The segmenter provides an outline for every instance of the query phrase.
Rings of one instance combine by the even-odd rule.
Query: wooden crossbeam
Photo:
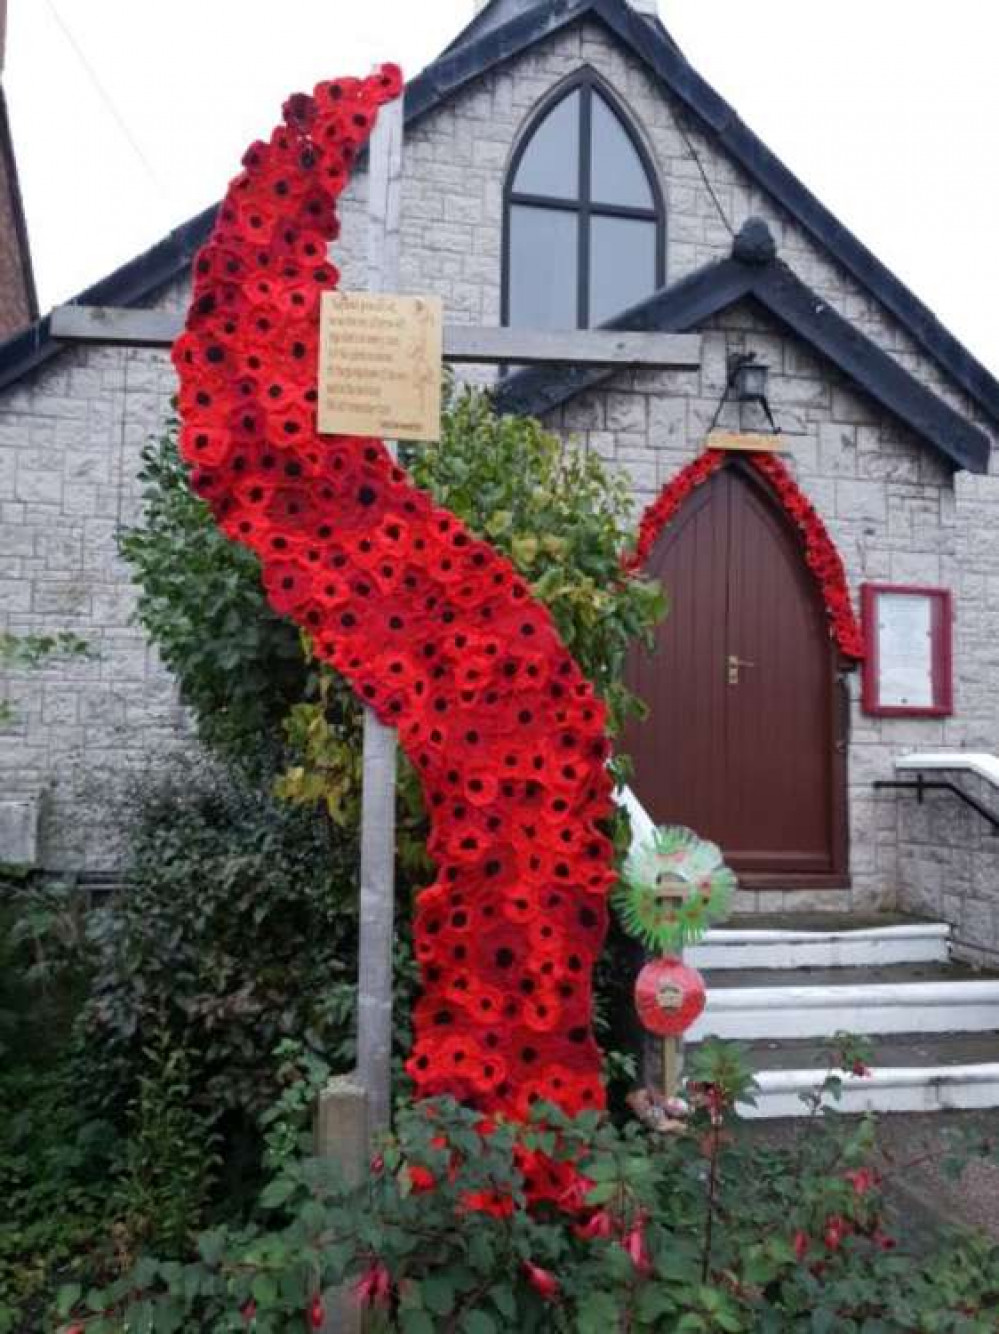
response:
[[[695,334],[655,333],[597,330],[545,331],[451,324],[444,327],[444,360],[453,364],[539,365],[563,364],[674,369],[699,368],[701,361],[701,337]],[[72,305],[56,306],[51,315],[50,336],[65,342],[92,342],[130,346],[169,347],[182,330],[184,315],[175,311]]]

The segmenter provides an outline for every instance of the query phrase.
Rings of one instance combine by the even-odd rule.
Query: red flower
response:
[[[799,1262],[805,1258],[810,1246],[810,1240],[807,1233],[799,1229],[795,1232],[793,1240],[793,1247],[796,1258]]]
[[[491,1190],[474,1192],[467,1192],[462,1196],[459,1207],[460,1211],[482,1213],[494,1218],[507,1218],[515,1212],[515,1204],[512,1194]]]
[[[878,1184],[880,1178],[876,1171],[870,1168],[860,1168],[844,1172],[845,1179],[852,1185],[855,1195],[861,1197],[865,1195]]]
[[[413,1193],[425,1193],[434,1189],[437,1183],[433,1174],[426,1168],[420,1165],[410,1164],[407,1169]]]
[[[831,1251],[838,1251],[844,1238],[850,1230],[849,1224],[838,1214],[828,1217],[824,1231],[823,1237],[826,1247]]]
[[[372,1260],[368,1267],[354,1285],[354,1295],[359,1305],[366,1307],[386,1307],[391,1300],[392,1280],[388,1270],[380,1260]]]
[[[635,1269],[640,1276],[647,1277],[654,1271],[645,1234],[645,1219],[640,1217],[634,1224],[625,1237],[622,1244],[631,1259]]]
[[[601,1209],[596,1211],[586,1223],[574,1225],[574,1232],[580,1239],[589,1240],[599,1239],[604,1240],[611,1238],[615,1233],[616,1225],[613,1217],[607,1209]]]
[[[325,1321],[326,1314],[324,1306],[320,1297],[317,1294],[313,1299],[308,1310],[307,1315],[308,1324],[312,1329],[317,1330],[321,1329]]]
[[[523,1268],[530,1284],[546,1302],[555,1302],[558,1298],[560,1290],[559,1280],[549,1271],[526,1260],[523,1263]]]

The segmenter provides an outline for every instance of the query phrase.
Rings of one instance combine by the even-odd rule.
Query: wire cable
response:
[[[731,236],[735,238],[735,230],[725,211],[711,182],[698,151],[694,146],[690,135],[685,112],[678,104],[675,108],[675,122],[688,153],[695,163],[706,189],[723,224]]]
[[[86,56],[80,44],[56,7],[54,0],[45,0],[46,5],[57,25],[80,63],[97,94],[157,190],[162,194],[162,186],[160,181],[140,146],[94,68]]]

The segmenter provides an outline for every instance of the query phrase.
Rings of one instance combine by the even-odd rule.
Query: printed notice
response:
[[[351,435],[396,440],[440,440],[441,388],[443,341],[441,300],[435,297],[331,292],[322,295],[320,343],[318,428],[321,433]]]
[[[881,593],[878,599],[878,624],[879,702],[883,707],[906,708],[927,708],[934,705],[932,663],[932,604],[929,598],[908,594]]]

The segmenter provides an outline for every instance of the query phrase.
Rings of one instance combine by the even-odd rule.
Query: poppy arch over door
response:
[[[439,875],[418,897],[412,934],[424,989],[414,1011],[415,1042],[407,1066],[419,1097],[447,1093],[481,1110],[524,1117],[539,1099],[572,1113],[604,1104],[599,1051],[592,1032],[592,970],[607,930],[606,894],[615,881],[612,846],[599,827],[612,809],[605,708],[560,639],[553,620],[509,562],[415,485],[378,440],[318,435],[316,417],[320,296],[338,282],[326,248],[339,232],[334,208],[382,105],[402,91],[399,68],[387,65],[369,79],[330,81],[285,103],[283,124],[249,149],[221,207],[212,236],[195,260],[193,297],[173,358],[180,377],[181,450],[193,483],[226,535],[258,554],[269,603],[308,632],[316,655],[337,669],[381,721],[398,729],[400,744],[420,775],[431,827],[428,849]]]
[[[828,620],[830,633],[844,658],[855,663],[865,658],[864,635],[853,608],[843,561],[822,520],[783,462],[772,454],[753,452],[742,456],[768,484],[770,490],[800,533],[804,544],[804,558],[819,587]],[[708,449],[687,465],[665,486],[659,496],[645,511],[640,522],[636,546],[621,562],[627,571],[636,571],[644,566],[663,532],[689,496],[730,461],[732,456],[726,451]]]

